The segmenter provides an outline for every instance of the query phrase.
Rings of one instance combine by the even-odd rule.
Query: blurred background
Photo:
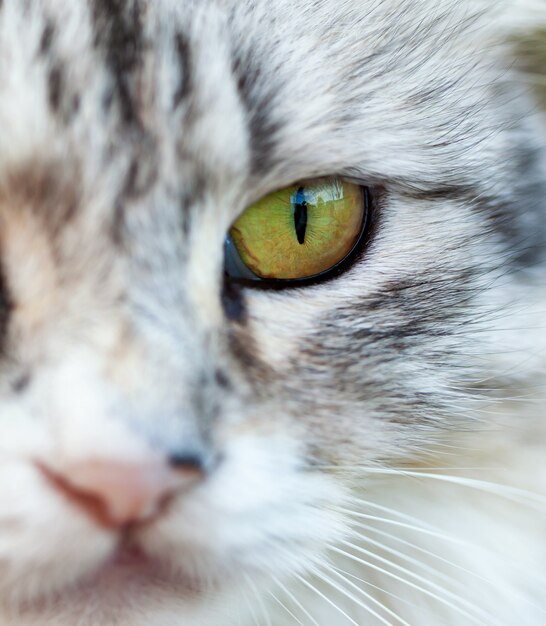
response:
[[[527,73],[527,77],[530,82],[536,89],[539,95],[541,102],[546,110],[546,28],[534,32],[519,43],[519,51],[521,55],[521,59]]]

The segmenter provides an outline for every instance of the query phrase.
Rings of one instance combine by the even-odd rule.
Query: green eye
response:
[[[316,277],[334,268],[352,252],[362,235],[366,220],[366,191],[362,186],[336,178],[325,178],[290,186],[267,196],[247,209],[233,225],[226,242],[226,271],[230,276],[257,280],[282,281],[298,280]]]

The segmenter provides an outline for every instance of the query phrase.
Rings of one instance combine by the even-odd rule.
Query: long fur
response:
[[[464,625],[541,626],[546,618],[545,326],[546,128],[526,72],[516,59],[514,38],[546,22],[543,1],[477,0],[206,0],[2,0],[0,6],[0,626],[219,626],[263,624],[286,626]],[[371,189],[374,221],[366,247],[345,273],[315,285],[278,291],[232,288],[223,277],[223,241],[232,223],[250,203],[292,182],[327,175],[344,176]],[[208,477],[191,491],[181,493],[155,522],[131,530],[131,540],[161,565],[155,577],[140,571],[103,574],[120,536],[99,526],[46,481],[37,463],[61,470],[83,459],[137,462],[151,450],[166,457],[198,450],[214,460]]]

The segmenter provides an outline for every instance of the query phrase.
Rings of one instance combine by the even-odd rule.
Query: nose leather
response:
[[[174,469],[166,463],[151,457],[134,462],[123,462],[100,459],[91,459],[62,464],[54,469],[44,464],[38,466],[41,472],[52,486],[72,503],[103,526],[110,528],[118,528],[137,523],[141,523],[157,516],[169,500],[177,493],[187,488],[199,478],[200,472],[194,468]]]

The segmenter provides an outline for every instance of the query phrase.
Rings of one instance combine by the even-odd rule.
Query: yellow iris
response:
[[[231,228],[230,235],[242,261],[254,274],[263,279],[291,280],[311,277],[322,273],[334,267],[350,253],[361,235],[366,211],[362,188],[358,185],[336,178],[329,178],[293,185],[269,195],[247,209]]]

